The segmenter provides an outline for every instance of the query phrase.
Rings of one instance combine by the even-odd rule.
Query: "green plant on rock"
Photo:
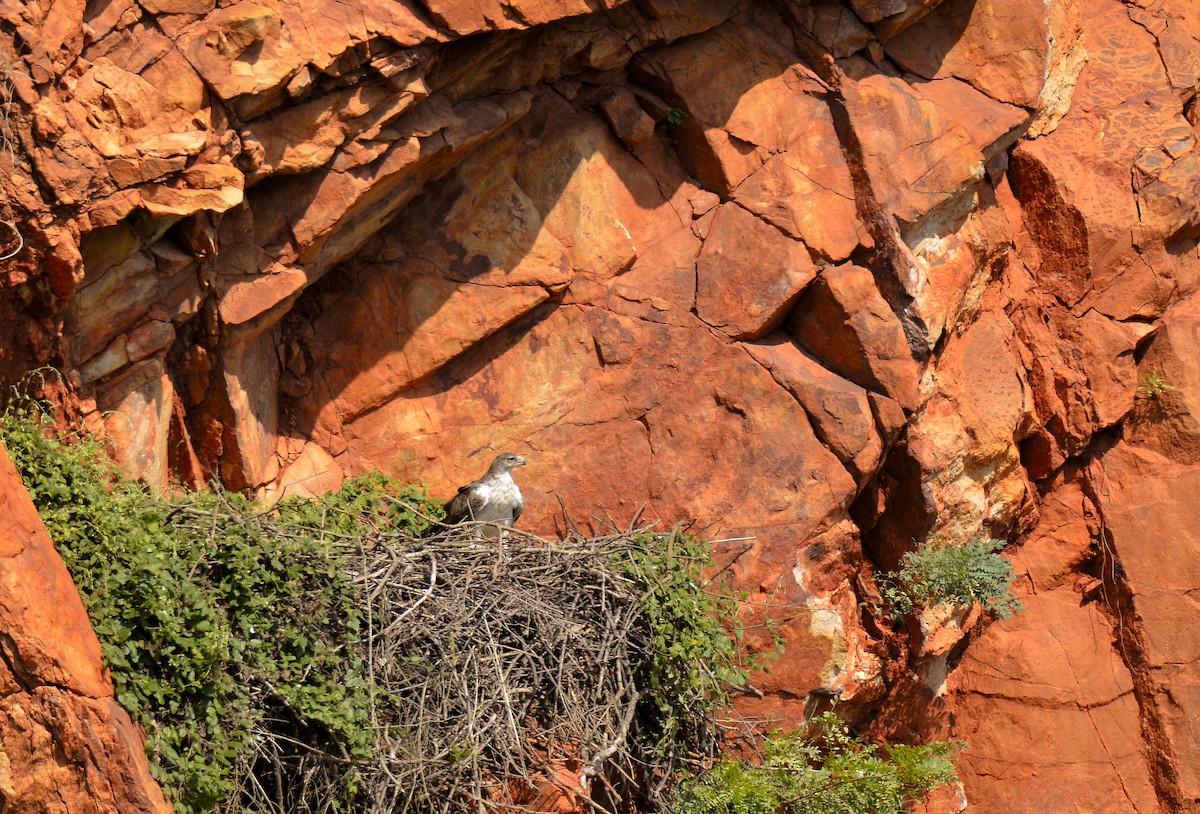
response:
[[[1160,399],[1169,392],[1177,390],[1177,387],[1169,383],[1158,371],[1149,370],[1139,373],[1139,384],[1137,388],[1138,394],[1148,399]]]
[[[936,538],[903,556],[900,571],[884,573],[880,591],[895,616],[901,616],[938,604],[967,606],[977,602],[1000,618],[1008,618],[1024,608],[1012,590],[1014,572],[1011,560],[1000,555],[1007,541],[982,537],[960,546],[948,544]]]
[[[344,802],[353,796],[356,780],[353,764],[369,755],[372,744],[367,720],[368,696],[359,650],[352,646],[362,621],[355,589],[339,565],[330,540],[390,523],[416,528],[428,521],[378,499],[381,490],[394,486],[377,475],[366,476],[319,500],[286,500],[267,510],[238,495],[209,492],[162,497],[120,476],[97,441],[83,434],[64,443],[52,437],[35,406],[16,399],[0,417],[0,435],[73,578],[92,618],[120,703],[146,728],[153,771],[182,813],[199,814],[237,797],[239,779],[251,774],[252,745],[268,738],[326,743],[346,760],[331,767]],[[420,506],[422,498],[412,490],[404,493]]]
[[[682,108],[676,107],[670,107],[659,122],[659,128],[664,131],[669,127],[678,127],[685,121],[688,116],[687,111]]]
[[[829,712],[800,729],[789,733],[775,733],[765,740],[761,763],[724,759],[703,776],[684,784],[672,808],[673,814],[898,814],[937,786],[956,780],[952,759],[962,744],[939,742],[921,746],[885,745],[881,749],[860,742],[836,716]]]
[[[711,543],[680,529],[664,534],[643,533],[633,536],[633,545],[612,560],[616,569],[632,578],[643,597],[643,621],[650,646],[639,665],[637,682],[645,697],[639,708],[639,721],[647,749],[660,755],[690,751],[701,754],[712,754],[720,744],[721,736],[712,726],[718,712],[730,704],[729,688],[747,684],[753,671],[764,670],[783,651],[783,640],[768,626],[776,647],[774,653],[748,654],[741,646],[745,629],[738,613],[741,596],[705,577],[705,572],[715,565]]]

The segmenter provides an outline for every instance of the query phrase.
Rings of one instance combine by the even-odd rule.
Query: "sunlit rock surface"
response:
[[[0,374],[7,384],[42,363],[61,367],[80,407],[112,434],[128,468],[151,483],[207,481],[272,496],[334,489],[345,475],[375,467],[444,496],[504,449],[524,454],[525,526],[551,534],[568,511],[577,523],[690,520],[719,537],[754,622],[772,604],[789,650],[743,706],[792,723],[810,698],[836,696],[865,731],[897,738],[964,737],[963,788],[930,804],[948,810],[1121,812],[1188,811],[1200,804],[1195,523],[1200,464],[1199,194],[1200,10],[1185,0],[791,0],[424,2],[0,2],[12,83],[0,161],[3,180]],[[957,544],[984,533],[1012,540],[1026,612],[996,624],[969,613],[925,614],[908,636],[863,621],[875,595],[870,574],[934,534]]]

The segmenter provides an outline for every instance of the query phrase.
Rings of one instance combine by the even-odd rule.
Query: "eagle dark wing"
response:
[[[515,526],[519,518],[523,512],[523,500],[518,494],[518,499],[512,511],[512,517],[510,525]]]
[[[455,524],[475,519],[488,501],[488,487],[481,481],[475,481],[459,488],[458,494],[445,505],[445,524]]]

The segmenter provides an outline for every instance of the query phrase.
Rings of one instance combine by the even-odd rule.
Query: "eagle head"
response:
[[[499,474],[509,472],[514,468],[518,466],[522,466],[526,464],[525,458],[513,453],[502,453],[495,458],[489,469],[489,474]]]

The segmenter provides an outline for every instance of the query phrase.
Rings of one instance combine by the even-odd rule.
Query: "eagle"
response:
[[[502,453],[495,458],[482,478],[460,487],[457,493],[445,506],[445,524],[455,524],[472,521],[490,522],[513,527],[523,512],[523,499],[520,491],[512,476],[512,469],[526,464],[526,460],[521,456],[511,453]],[[494,536],[499,530],[492,527],[490,536]]]

